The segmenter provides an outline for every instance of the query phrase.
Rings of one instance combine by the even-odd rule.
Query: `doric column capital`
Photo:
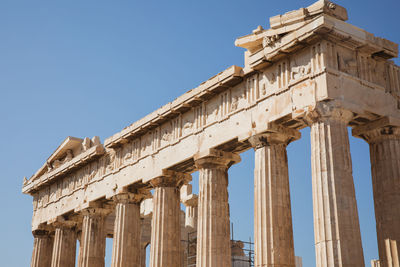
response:
[[[225,169],[230,167],[232,165],[241,161],[241,159],[239,155],[234,153],[228,152],[223,151],[215,149],[211,149],[198,153],[194,156],[195,164],[197,168],[221,168]]]
[[[149,181],[152,187],[175,187],[180,188],[182,185],[187,183],[192,180],[192,178],[190,174],[178,172],[170,170],[162,170],[162,173],[158,176]]]
[[[115,203],[134,204],[138,204],[144,199],[149,198],[149,194],[150,195],[152,194],[148,191],[143,190],[138,190],[138,191],[134,193],[130,192],[124,192],[113,196],[112,199]]]
[[[68,229],[76,228],[78,224],[78,221],[74,219],[67,219],[62,216],[57,216],[56,218],[48,222],[55,228],[59,228]]]
[[[188,206],[193,207],[197,207],[198,205],[198,196],[194,194],[192,194],[189,198],[185,199],[183,203],[186,207]]]
[[[378,142],[382,140],[389,139],[400,139],[400,121],[389,117],[384,117],[382,118],[364,125],[355,127],[352,131],[353,136],[361,138],[368,142],[370,144]]]
[[[331,120],[342,121],[346,123],[347,124],[354,116],[353,112],[346,110],[339,106],[336,102],[331,101],[329,102],[318,102],[313,110],[307,113],[305,117],[305,122],[309,125],[311,125],[316,122]]]
[[[37,229],[32,231],[32,235],[36,238],[47,237],[50,235],[50,231],[42,229]]]
[[[32,231],[32,233],[34,237],[34,246],[32,254],[31,265],[31,267],[50,267],[51,265],[53,247],[54,237],[54,233],[43,229],[36,229]]]
[[[381,140],[388,139],[400,139],[400,129],[399,127],[391,126],[384,126],[386,127],[378,128],[364,132],[360,137],[367,141],[369,143],[375,143]]]
[[[89,207],[80,211],[80,213],[84,216],[99,216],[104,217],[110,214],[112,211],[111,209],[98,207]]]
[[[291,142],[297,140],[301,137],[301,133],[297,130],[285,127],[278,125],[273,125],[272,123],[267,132],[250,137],[248,140],[254,149],[257,149],[265,146],[278,144],[282,144],[287,145]]]
[[[39,235],[53,235],[55,230],[53,225],[52,225],[51,221],[46,222],[48,223],[43,223],[38,226],[37,228],[33,229],[32,228],[32,233],[35,237],[36,233],[39,237]]]

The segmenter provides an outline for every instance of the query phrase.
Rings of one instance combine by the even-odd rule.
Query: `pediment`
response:
[[[83,138],[85,139],[69,136],[58,146],[58,147],[50,156],[43,165],[29,180],[25,180],[24,183],[25,184],[33,181],[46,173],[51,172],[57,169],[64,164],[68,162],[90,148],[99,145],[100,143],[99,137],[96,136],[91,139],[87,138]]]

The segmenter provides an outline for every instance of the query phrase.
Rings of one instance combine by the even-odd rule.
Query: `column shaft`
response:
[[[159,267],[172,266],[181,267],[180,246],[181,229],[180,220],[180,200],[179,191],[176,186],[171,186],[161,185],[155,187],[153,198],[153,213],[151,235],[150,264],[151,267]]]
[[[376,139],[370,143],[370,152],[372,175],[372,179],[374,199],[376,225],[379,253],[379,257],[384,267],[386,267],[388,263],[385,240],[396,240],[400,245],[400,138],[389,134]],[[397,246],[397,254],[400,255],[399,246]]]
[[[199,206],[197,252],[197,267],[204,267],[231,266],[230,228],[228,193],[228,181],[227,168],[223,169],[219,168],[205,168],[200,170],[199,177]]]
[[[190,229],[196,231],[197,229],[197,223],[198,211],[197,202],[196,205],[188,205],[186,206],[185,221],[185,227],[190,227]]]
[[[228,167],[232,164],[240,161],[240,157],[235,154],[212,150],[203,156],[200,155],[195,158],[196,165],[199,170],[199,186],[198,209],[197,244],[196,267],[212,267],[231,266],[230,222],[229,214],[228,191]]]
[[[31,263],[31,267],[50,267],[51,265],[52,254],[53,244],[53,239],[47,232],[43,231],[37,231],[34,235],[34,245],[32,255]]]
[[[104,267],[105,263],[104,261],[105,257],[105,243],[106,239],[105,224],[105,215],[101,213],[96,213],[96,210],[93,210],[84,212],[82,228],[81,245],[79,260],[79,267]]]
[[[364,266],[364,262],[360,231],[359,222],[352,171],[352,167],[347,127],[347,121],[338,116],[333,117],[320,117],[311,124],[312,168],[313,203],[314,211],[314,226],[316,253],[316,265],[323,267],[327,266],[360,267]]]
[[[140,265],[140,256],[141,252],[140,241],[140,207],[139,203],[130,203],[126,201],[120,201],[116,206],[116,216],[115,220],[113,241],[112,264],[113,267],[135,267]]]
[[[268,145],[255,149],[254,194],[255,201],[254,205],[255,257],[255,267],[261,267],[267,266],[272,267],[295,267],[293,235],[291,208],[290,199],[288,168],[286,149],[286,144],[282,144]]]
[[[66,267],[75,266],[76,250],[76,234],[74,229],[60,227],[56,227],[55,236],[54,240],[52,260],[51,267]]]

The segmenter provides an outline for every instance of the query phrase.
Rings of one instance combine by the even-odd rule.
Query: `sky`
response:
[[[0,182],[0,198],[2,205],[0,224],[0,250],[1,266],[14,267],[29,266],[33,244],[30,225],[32,213],[32,197],[21,193],[23,177],[29,177],[36,171],[67,136],[84,137],[98,136],[103,140],[232,65],[243,66],[243,49],[234,46],[235,38],[248,34],[259,25],[268,28],[268,17],[311,5],[314,1],[293,0],[279,1],[258,0],[244,1],[231,0],[227,1],[138,1],[116,0],[56,1],[0,0]],[[303,267],[315,267],[310,160],[310,145],[309,128],[302,131],[302,138],[288,146],[289,170],[294,233],[295,253],[303,258]],[[354,177],[365,259],[368,267],[371,259],[377,258],[377,248],[368,145],[362,140],[350,137]],[[242,162],[229,169],[229,199],[235,239],[248,240],[253,234],[253,184],[254,152],[250,150],[241,154]],[[378,36],[400,43],[398,15],[400,4],[398,0],[338,1],[337,3],[346,7],[349,14],[349,22]],[[106,263],[109,267],[112,241],[107,241]],[[195,191],[197,180],[194,174]]]

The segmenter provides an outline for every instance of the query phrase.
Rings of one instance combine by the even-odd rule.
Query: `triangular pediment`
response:
[[[94,145],[100,144],[100,140],[97,136],[90,139],[85,137],[84,139],[70,136],[68,136],[57,148],[50,156],[43,165],[28,181],[32,181],[46,173],[56,169],[73,158],[85,151]]]

